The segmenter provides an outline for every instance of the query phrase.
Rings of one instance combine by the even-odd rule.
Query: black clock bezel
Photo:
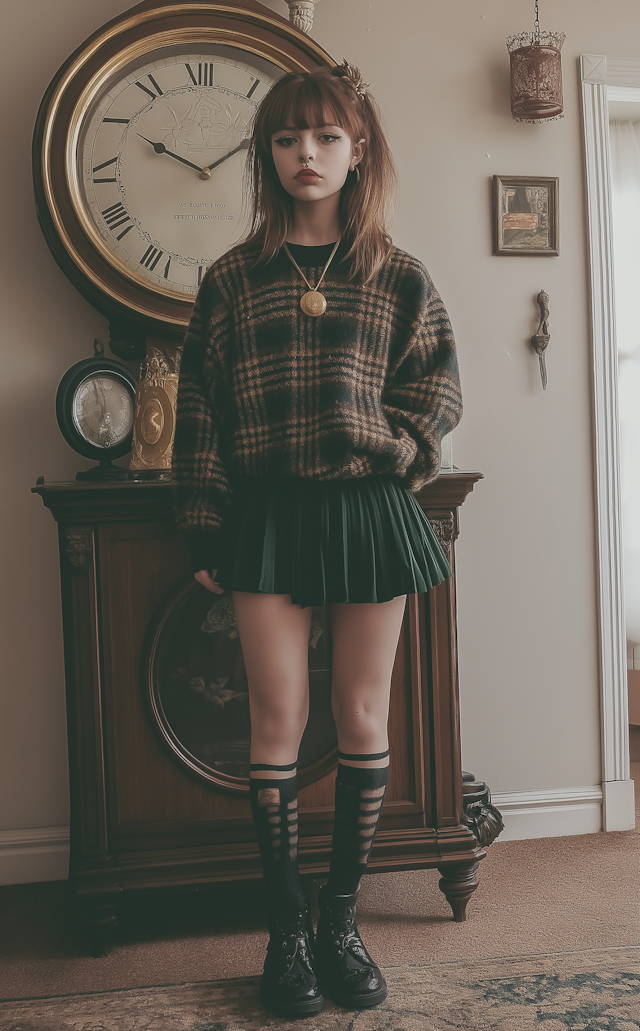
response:
[[[60,382],[56,396],[56,414],[59,427],[64,438],[74,451],[85,458],[103,462],[123,457],[132,450],[134,418],[132,418],[131,429],[126,438],[112,448],[101,447],[87,440],[78,430],[74,422],[72,412],[73,398],[79,387],[86,379],[103,374],[118,377],[130,393],[135,416],[136,379],[129,369],[119,361],[101,357],[94,357],[80,361],[69,368]]]

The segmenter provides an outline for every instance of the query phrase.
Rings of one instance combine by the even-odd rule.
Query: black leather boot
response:
[[[328,895],[325,885],[319,892],[319,903],[320,913],[314,951],[315,967],[322,989],[334,1002],[346,1008],[364,1008],[376,1006],[387,997],[387,985],[378,967],[369,955],[360,937],[355,921],[356,895]]]
[[[309,928],[308,899],[304,896],[292,901],[281,904],[268,915],[270,938],[260,985],[260,997],[265,1007],[277,1015],[286,1018],[297,1018],[315,1014],[322,1009],[324,1002],[312,967]]]

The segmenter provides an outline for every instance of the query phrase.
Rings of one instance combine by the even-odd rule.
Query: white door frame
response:
[[[627,675],[622,556],[617,359],[615,324],[612,239],[609,119],[608,99],[640,99],[640,60],[618,60],[599,55],[582,55],[580,59],[583,106],[591,282],[595,436],[600,627],[603,829],[607,831],[632,829],[635,825],[634,784],[630,778]]]

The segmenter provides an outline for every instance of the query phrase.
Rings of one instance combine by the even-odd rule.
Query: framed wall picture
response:
[[[554,256],[559,255],[559,220],[558,209],[559,179],[554,177],[501,176],[495,175],[493,179],[493,254],[500,255]]]

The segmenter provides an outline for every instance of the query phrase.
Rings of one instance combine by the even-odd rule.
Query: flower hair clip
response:
[[[359,96],[364,100],[369,84],[364,83],[360,71],[356,68],[350,65],[345,57],[340,66],[336,66],[336,72],[342,78],[346,79],[349,84]]]

